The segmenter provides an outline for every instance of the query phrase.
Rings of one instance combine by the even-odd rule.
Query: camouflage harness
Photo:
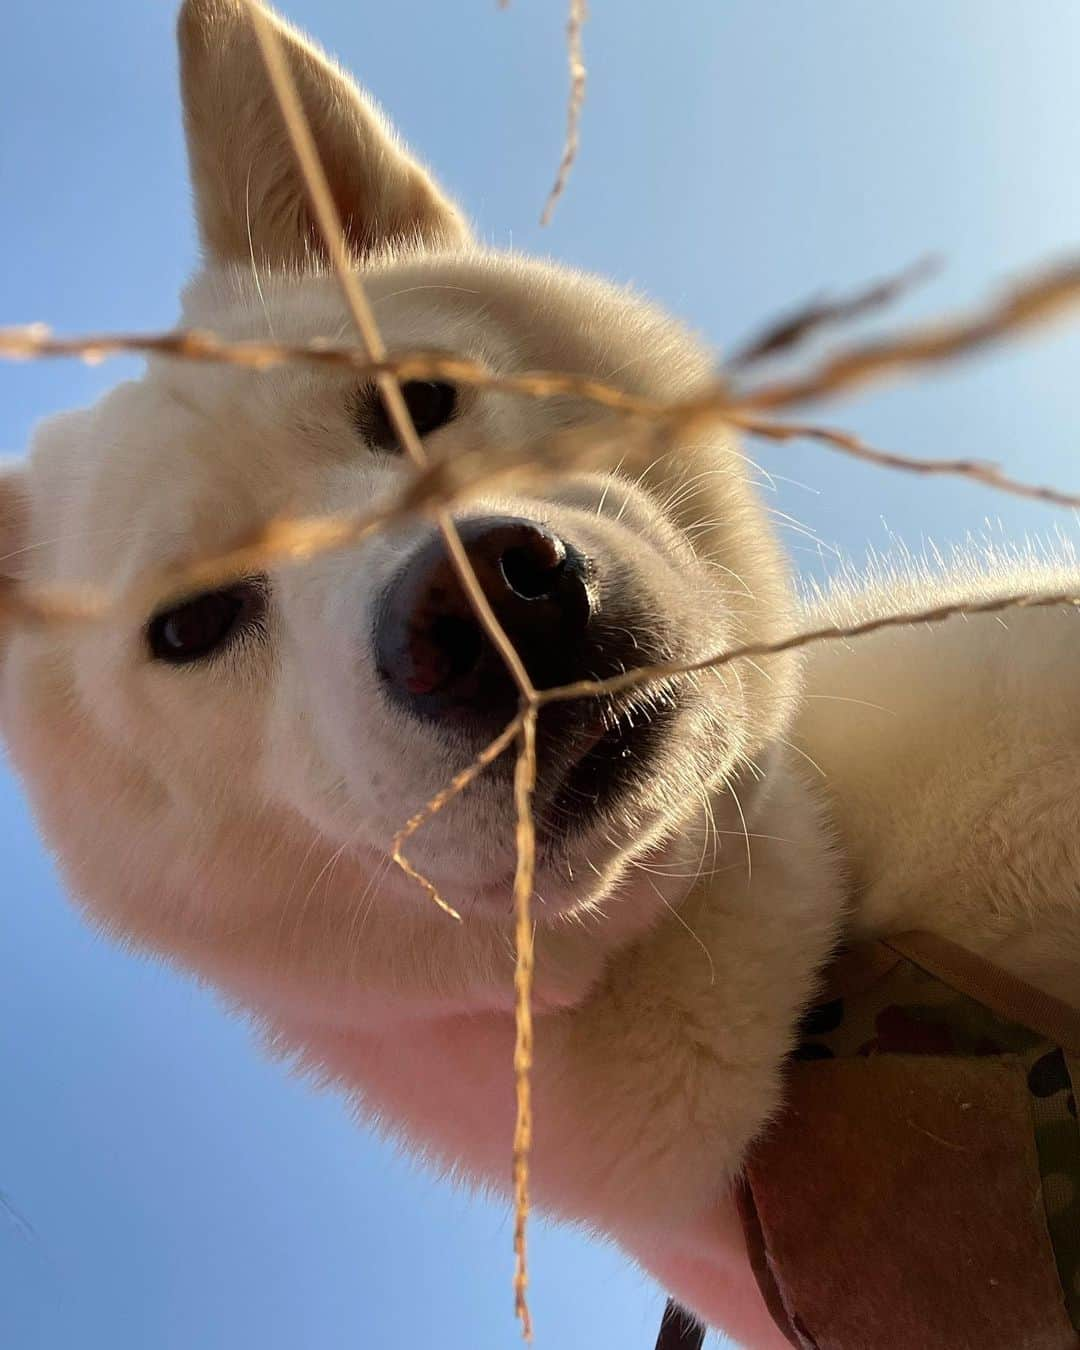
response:
[[[827,974],[828,997],[803,1018],[800,1043],[790,1059],[784,1113],[758,1140],[737,1195],[754,1272],[772,1317],[791,1345],[803,1350],[1077,1350],[1080,1345],[1080,1141],[1075,1088],[1080,1081],[1080,1013],[942,938],[918,932],[847,950]],[[657,1346],[689,1350],[701,1344],[702,1330],[679,1309],[669,1306]]]

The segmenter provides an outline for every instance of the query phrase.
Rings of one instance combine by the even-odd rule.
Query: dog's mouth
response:
[[[655,773],[660,753],[678,710],[673,700],[661,704],[602,709],[593,713],[571,738],[570,761],[557,750],[557,736],[546,736],[541,713],[538,741],[539,776],[536,795],[538,842],[549,846],[563,843],[584,832],[642,790],[650,775]]]
[[[598,711],[593,703],[583,716],[576,708],[573,723],[566,717],[572,705],[555,703],[541,710],[538,721],[536,790],[533,799],[538,889],[543,891],[542,912],[553,913],[567,907],[573,897],[564,892],[568,876],[572,882],[581,848],[587,847],[594,860],[604,866],[607,847],[623,852],[618,836],[633,844],[638,832],[629,822],[637,820],[645,830],[653,819],[660,794],[656,790],[664,774],[665,749],[672,747],[674,725],[682,709],[675,697],[653,703]],[[472,899],[483,907],[503,912],[513,893],[516,863],[475,886]],[[511,802],[515,756],[512,750],[491,765],[491,778]],[[453,894],[449,884],[460,884],[460,877],[447,879],[449,899]]]

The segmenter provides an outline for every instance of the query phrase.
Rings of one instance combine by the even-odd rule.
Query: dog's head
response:
[[[224,977],[289,971],[435,997],[509,985],[506,941],[515,853],[509,753],[426,823],[407,845],[412,862],[466,918],[456,929],[387,858],[396,831],[468,764],[516,711],[515,685],[472,614],[434,522],[418,519],[302,564],[274,568],[119,623],[8,633],[3,648],[3,729],[75,893],[112,929]],[[610,471],[570,474],[554,484],[479,494],[454,511],[457,529],[493,610],[541,689],[777,635],[790,611],[784,571],[739,453],[720,430],[651,447],[645,464],[618,418],[572,396],[543,401],[435,380],[405,382],[402,393],[430,456],[545,446],[555,434],[592,425],[612,448]],[[159,359],[92,409],[56,418],[41,430],[28,463],[0,479],[0,555],[18,580],[87,582],[121,591],[142,573],[219,553],[275,517],[364,510],[392,500],[412,474],[376,388],[343,370],[299,364],[258,371]],[[501,373],[548,367],[599,378],[655,400],[690,395],[710,378],[707,356],[685,330],[632,295],[578,274],[482,248],[459,212],[352,83],[293,32],[279,28],[362,277],[390,352],[429,348],[475,359]],[[649,920],[703,851],[702,821],[739,782],[750,783],[785,719],[794,678],[790,660],[731,667],[612,700],[552,704],[539,722],[537,917],[569,974],[556,997],[573,997],[608,945]],[[206,262],[184,296],[184,323],[228,337],[350,341],[355,334],[326,260],[252,34],[238,0],[187,0],[179,23],[183,90],[195,202]]]

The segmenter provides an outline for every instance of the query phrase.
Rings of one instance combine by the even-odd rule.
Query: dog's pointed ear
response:
[[[247,0],[183,0],[178,27],[182,96],[196,214],[203,246],[211,260],[250,262],[273,267],[301,267],[325,255],[247,11]],[[317,145],[351,248],[358,257],[394,243],[416,243],[438,248],[462,246],[470,239],[467,223],[427,171],[407,152],[371,101],[317,49],[279,19],[271,15]]]

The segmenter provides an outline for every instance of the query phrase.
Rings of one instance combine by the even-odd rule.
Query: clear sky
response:
[[[995,0],[760,4],[760,0],[594,0],[586,38],[591,75],[580,161],[550,230],[535,223],[561,149],[565,79],[562,0],[515,0],[505,13],[490,0],[289,0],[286,11],[366,81],[493,242],[538,250],[637,284],[724,347],[794,301],[883,274],[929,250],[945,255],[946,272],[898,312],[904,318],[980,298],[995,282],[1074,245],[1080,232],[1080,9],[1070,0],[1021,5]],[[492,1350],[517,1344],[509,1299],[510,1231],[505,1207],[471,1199],[421,1174],[355,1125],[337,1099],[314,1094],[259,1057],[245,1030],[187,980],[98,940],[66,906],[15,783],[0,769],[0,1193],[0,1344],[13,1350],[398,1350]],[[5,7],[0,55],[0,324],[41,319],[69,331],[167,327],[194,252],[176,97],[171,0],[26,0]],[[1001,458],[1018,474],[1077,487],[1079,327],[964,366],[919,385],[866,396],[828,416],[892,449]],[[858,557],[898,533],[910,546],[957,541],[992,518],[1011,538],[1072,520],[968,485],[900,478],[792,446],[759,457],[782,476],[773,504],[824,543]],[[534,1311],[540,1350],[651,1350],[662,1296],[614,1253],[571,1233],[535,1228],[532,1253]],[[41,415],[87,401],[126,372],[121,362],[94,369],[69,363],[0,367],[0,451],[19,453]],[[793,528],[786,532],[800,565],[819,567],[819,546]]]

